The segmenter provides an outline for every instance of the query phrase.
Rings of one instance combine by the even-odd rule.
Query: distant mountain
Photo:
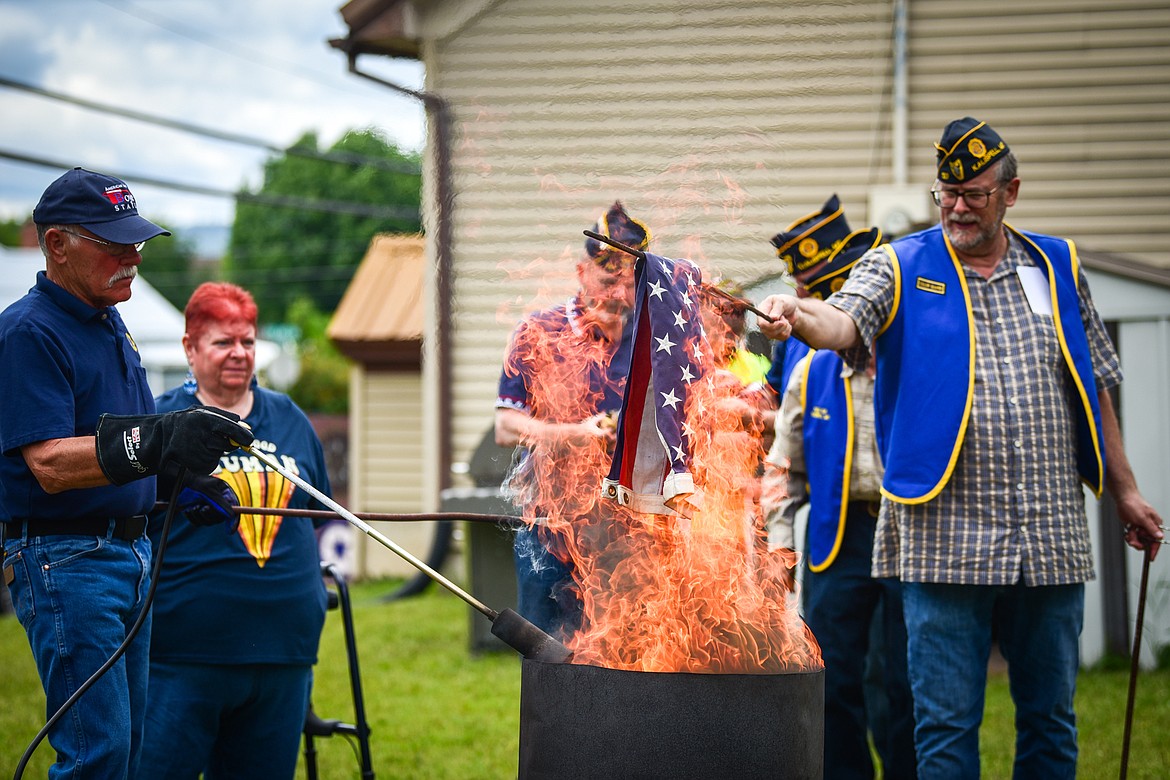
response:
[[[177,234],[181,238],[192,243],[195,251],[196,257],[201,260],[221,259],[226,252],[230,240],[231,230],[231,225],[196,225],[174,229]]]

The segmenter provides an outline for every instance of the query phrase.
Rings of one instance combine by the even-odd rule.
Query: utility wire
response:
[[[274,153],[347,164],[365,165],[392,172],[417,176],[421,175],[420,168],[405,162],[338,151],[321,152],[314,149],[295,146],[284,149],[262,139],[193,124],[72,96],[0,75],[0,86],[19,90],[96,111],[185,132],[243,145],[261,148]]]
[[[158,187],[214,197],[231,198],[244,203],[330,213],[345,214],[383,219],[400,219],[418,221],[419,211],[408,207],[379,206],[328,200],[309,199],[283,195],[261,194],[195,185],[147,176],[122,174],[114,171],[106,171],[111,175]],[[0,158],[38,166],[66,170],[73,168],[72,164],[0,149]]]
[[[336,82],[323,76],[318,72],[299,67],[297,63],[270,57],[261,57],[242,51],[243,45],[209,32],[174,22],[164,16],[132,3],[127,3],[122,0],[97,0],[111,9],[164,30],[172,34],[251,63],[279,72],[313,81],[333,89],[337,87]]]

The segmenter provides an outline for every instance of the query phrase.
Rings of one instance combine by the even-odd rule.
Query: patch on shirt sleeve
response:
[[[946,284],[943,282],[927,279],[923,277],[917,277],[916,282],[916,288],[926,292],[943,295],[946,291]]]

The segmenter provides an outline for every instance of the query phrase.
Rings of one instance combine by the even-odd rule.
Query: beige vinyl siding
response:
[[[491,424],[498,372],[508,333],[522,313],[567,297],[576,288],[571,269],[583,242],[582,230],[616,197],[651,228],[654,252],[694,259],[706,269],[748,282],[780,271],[768,238],[837,192],[854,229],[866,227],[870,187],[891,184],[892,0],[749,2],[508,0],[416,3],[429,89],[448,100],[456,114],[454,146],[453,459],[465,460]],[[934,142],[947,121],[968,114],[986,119],[1004,134],[1021,159],[1022,192],[1008,219],[1021,228],[1070,236],[1083,247],[1170,267],[1170,157],[1170,1],[991,0],[975,5],[947,0],[909,0],[907,179],[925,190],[934,179]]]
[[[415,513],[429,511],[424,500],[424,453],[422,411],[422,380],[417,372],[370,371],[357,366],[351,371],[352,399],[362,399],[352,407],[359,416],[352,419],[351,460],[355,472],[351,478],[351,500],[355,511],[382,513]],[[358,569],[365,576],[413,576],[416,570],[394,553],[358,532]],[[372,526],[417,557],[426,559],[434,531],[434,522],[372,522]]]
[[[942,0],[914,0],[910,5],[911,51],[910,98],[912,147],[931,142],[941,125],[959,109],[990,122],[1005,136],[1019,158],[1022,184],[1019,202],[1007,216],[1015,226],[1071,237],[1083,249],[1115,253],[1158,266],[1170,266],[1166,245],[1170,231],[1170,115],[1170,4],[1163,0],[1039,0],[1025,3],[997,0],[981,3],[973,16],[971,7]]]
[[[472,21],[423,47],[433,90],[452,103],[456,113],[455,324],[453,352],[454,458],[464,461],[491,425],[501,360],[510,331],[523,312],[565,300],[575,291],[574,265],[584,241],[583,231],[617,197],[650,226],[655,252],[692,258],[711,271],[746,280],[778,269],[768,238],[831,194],[824,180],[852,180],[855,209],[865,208],[865,189],[856,172],[868,170],[889,45],[890,8],[886,2],[800,3],[566,3],[555,0],[506,0],[488,4]],[[826,128],[826,116],[850,118]]]

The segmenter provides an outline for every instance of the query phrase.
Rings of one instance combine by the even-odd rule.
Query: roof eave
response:
[[[367,341],[343,340],[334,339],[333,343],[342,354],[361,365],[367,370],[404,371],[416,371],[421,368],[422,348],[422,341]]]
[[[344,52],[352,59],[358,55],[364,54],[421,59],[421,40],[415,32],[413,9],[410,3],[403,0],[351,0],[339,10],[349,30],[347,37],[330,39],[329,45]]]

